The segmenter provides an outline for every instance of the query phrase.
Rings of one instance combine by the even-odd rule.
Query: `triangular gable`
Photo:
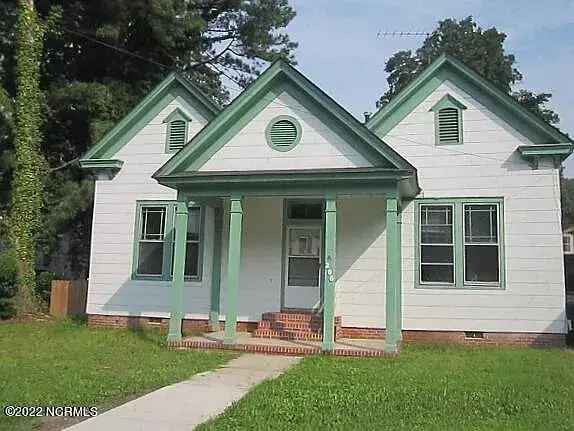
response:
[[[114,127],[102,138],[83,156],[82,161],[108,159],[112,159],[117,152],[153,118],[173,100],[179,97],[183,100],[193,104],[193,108],[198,110],[208,121],[215,117],[221,109],[206,96],[190,81],[176,72],[172,72],[158,85]]]
[[[305,100],[320,113],[322,120],[329,123],[351,145],[374,166],[402,169],[415,173],[416,169],[339,105],[299,72],[283,60],[277,60],[253,83],[199,133],[178,153],[156,172],[153,177],[155,178],[192,173],[196,171],[231,139],[240,127],[244,126],[282,92],[287,91],[299,100]]]
[[[457,86],[477,99],[480,103],[515,129],[536,144],[548,144],[572,142],[569,137],[524,107],[511,96],[498,88],[461,62],[450,56],[443,54],[422,72],[387,104],[371,117],[366,126],[382,138],[445,81],[453,82]]]

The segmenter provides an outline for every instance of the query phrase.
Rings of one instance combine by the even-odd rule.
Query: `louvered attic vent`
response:
[[[270,146],[279,151],[286,151],[294,147],[299,142],[300,136],[300,128],[296,120],[292,118],[279,117],[272,121],[267,128],[267,139]]]
[[[444,144],[455,144],[460,142],[459,111],[455,108],[445,108],[438,111],[439,132],[438,130],[439,143]]]
[[[175,120],[170,122],[169,139],[169,143],[168,148],[170,152],[173,151],[173,152],[178,151],[185,145],[186,133],[187,123],[182,120]]]
[[[287,120],[280,120],[273,125],[270,132],[271,136],[271,140],[274,145],[278,147],[287,147],[293,144],[297,137],[297,130],[295,125],[291,122]]]

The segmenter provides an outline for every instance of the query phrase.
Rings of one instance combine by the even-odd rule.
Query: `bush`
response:
[[[0,252],[0,319],[6,319],[14,316],[16,311],[14,305],[14,297],[16,293],[17,279],[17,260],[14,252],[10,250]]]
[[[7,319],[13,317],[16,313],[14,301],[17,289],[17,260],[14,250],[7,250],[0,253],[0,319]],[[50,298],[52,280],[57,277],[54,273],[47,271],[37,271],[36,288],[36,294],[42,307],[46,308]]]
[[[36,293],[41,303],[45,308],[49,303],[51,291],[51,284],[54,279],[56,279],[56,274],[52,272],[46,271],[37,271],[36,288]]]

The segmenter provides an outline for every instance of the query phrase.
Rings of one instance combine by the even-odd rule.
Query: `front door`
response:
[[[320,308],[321,296],[321,280],[322,232],[320,225],[301,226],[288,226],[286,230],[286,244],[284,268],[285,277],[284,286],[284,302],[283,307],[289,309],[300,309],[311,310]]]

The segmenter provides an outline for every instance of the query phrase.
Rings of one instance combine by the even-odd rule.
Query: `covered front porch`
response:
[[[328,353],[368,356],[397,351],[401,340],[401,252],[400,215],[401,203],[415,192],[411,173],[397,169],[373,168],[329,169],[288,172],[191,172],[184,175],[160,177],[160,183],[178,189],[178,202],[175,217],[175,242],[170,320],[168,340],[172,347],[221,348],[245,351]],[[385,331],[385,340],[351,340],[337,337],[342,318],[336,315],[337,286],[345,269],[362,251],[344,259],[337,259],[337,252],[343,254],[354,247],[355,241],[341,231],[351,229],[370,245],[383,230],[385,250],[377,264],[384,269],[381,279],[375,281],[382,299],[379,311]],[[209,207],[214,215],[213,246],[209,320],[212,333],[182,338],[182,320],[186,312],[183,308],[185,291],[184,274],[189,207],[191,202]],[[267,329],[260,322],[254,334],[238,333],[238,317],[241,303],[255,313],[298,313],[313,316],[305,327],[279,322]],[[360,214],[366,207],[372,216],[367,219],[346,219],[341,225],[341,214]],[[273,235],[280,235],[280,245],[269,246]],[[266,220],[274,220],[274,228],[265,230]],[[261,298],[270,295],[274,301],[265,303]],[[273,305],[267,308],[254,306],[259,303]],[[306,329],[309,336],[301,336],[301,329]],[[282,216],[277,213],[278,204],[282,209]],[[368,229],[371,222],[377,229]],[[260,286],[257,291],[252,285]]]

